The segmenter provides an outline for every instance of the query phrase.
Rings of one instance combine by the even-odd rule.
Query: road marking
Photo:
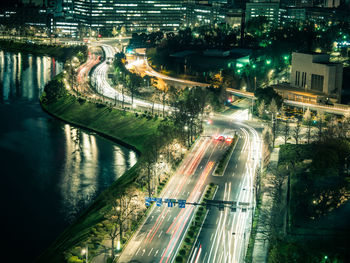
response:
[[[150,255],[153,250],[153,249],[152,247],[148,255],[149,257]]]
[[[162,235],[163,231],[163,229],[158,236],[159,237]]]
[[[141,248],[140,246],[135,255],[139,255],[138,254]]]
[[[158,249],[157,251],[156,251],[154,256],[158,256],[157,255],[159,251]]]
[[[232,173],[232,177],[234,177],[234,175],[236,174]]]
[[[161,255],[162,257],[165,251],[165,248],[164,248],[162,253]]]
[[[212,241],[214,234],[213,232],[210,239],[210,241]]]
[[[170,220],[171,216],[171,214],[169,214],[169,218],[168,218],[167,222]]]
[[[206,252],[204,258],[203,262],[205,262],[205,260],[207,256],[208,252]]]
[[[145,249],[143,249],[142,257],[145,253]]]
[[[237,168],[238,165],[236,164],[235,168]]]

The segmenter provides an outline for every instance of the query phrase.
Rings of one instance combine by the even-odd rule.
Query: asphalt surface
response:
[[[235,213],[231,213],[227,207],[222,213],[216,207],[210,210],[199,236],[194,253],[192,262],[242,262],[249,237],[249,232],[252,212],[254,207],[253,194],[253,175],[259,159],[253,160],[255,155],[259,155],[260,147],[256,131],[243,123],[235,122],[231,116],[216,116],[212,118],[214,124],[206,126],[206,132],[196,143],[192,151],[186,158],[163,192],[162,198],[185,199],[189,202],[199,202],[206,186],[212,181],[220,186],[214,199],[235,201],[249,203],[249,205],[238,205]],[[176,207],[168,208],[163,203],[163,207],[152,207],[147,219],[124,250],[117,262],[173,262],[185,233],[196,211],[197,207],[189,205],[184,209]],[[214,169],[228,145],[224,142],[213,139],[212,135],[221,134],[234,134],[235,129],[239,135],[239,139],[223,176],[213,176]]]

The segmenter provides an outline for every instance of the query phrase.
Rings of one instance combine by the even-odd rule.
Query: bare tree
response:
[[[307,136],[307,143],[309,144],[311,139],[312,125],[312,118],[310,109],[308,108],[305,112],[303,117],[307,127],[306,138]]]
[[[109,236],[111,239],[111,244],[112,242],[111,249],[112,258],[114,261],[115,255],[115,240],[119,235],[120,242],[122,243],[124,232],[128,227],[133,219],[133,214],[137,213],[138,208],[137,203],[138,195],[134,188],[129,188],[126,192],[116,195],[118,196],[114,196],[111,193],[108,198],[110,202],[111,208],[105,215],[106,219],[108,220],[111,225]]]
[[[318,141],[322,141],[323,139],[323,128],[325,120],[325,114],[324,116],[323,112],[319,111],[317,113],[317,125],[316,140]]]
[[[262,100],[259,105],[258,108],[258,113],[260,117],[264,117],[263,116],[265,112],[265,104],[264,100]]]
[[[295,143],[298,144],[299,144],[299,140],[301,139],[301,124],[299,120],[293,130],[292,135],[292,137],[295,139]]]
[[[274,98],[273,97],[268,108],[272,115],[273,114],[275,117],[278,110],[278,108],[276,102]]]
[[[289,122],[290,121],[286,120],[284,125],[283,126],[283,132],[282,136],[284,140],[284,144],[286,144],[290,136],[290,127]]]

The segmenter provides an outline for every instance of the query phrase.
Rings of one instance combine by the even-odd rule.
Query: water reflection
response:
[[[136,153],[100,137],[54,119],[42,111],[38,99],[44,87],[45,83],[62,70],[62,64],[49,57],[39,57],[20,53],[16,54],[0,51],[0,162],[2,183],[0,187],[1,199],[6,201],[4,208],[6,230],[4,234],[8,241],[5,250],[18,254],[15,250],[18,235],[26,245],[22,250],[23,258],[30,261],[49,245],[69,223],[76,218],[77,214],[89,205],[93,199],[119,177],[137,161]],[[22,220],[24,213],[27,220]]]

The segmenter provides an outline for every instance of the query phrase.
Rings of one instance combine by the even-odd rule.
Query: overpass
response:
[[[326,112],[328,113],[340,115],[350,114],[350,107],[347,105],[341,104],[329,105],[325,105],[309,103],[295,101],[284,99],[283,103],[286,105],[295,107],[304,108],[304,109],[309,108],[310,110]],[[256,100],[254,93],[230,88],[227,88],[226,91],[231,94],[235,96],[248,98],[251,99]]]

